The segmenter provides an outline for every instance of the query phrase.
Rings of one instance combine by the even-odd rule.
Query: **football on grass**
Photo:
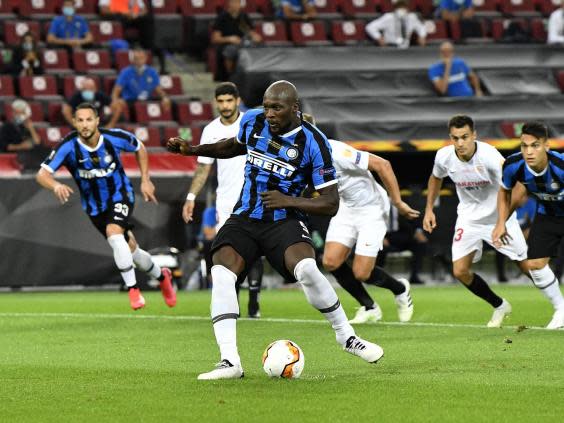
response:
[[[295,378],[299,378],[304,368],[304,356],[300,347],[295,343],[289,340],[278,340],[270,344],[265,350],[262,357],[263,368],[267,375],[271,377],[280,377],[290,379]]]

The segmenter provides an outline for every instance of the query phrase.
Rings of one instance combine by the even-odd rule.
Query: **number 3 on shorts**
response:
[[[458,228],[457,230],[456,228],[455,234],[454,241],[460,241],[462,237],[464,230],[463,228]]]
[[[129,208],[127,204],[120,203],[116,203],[114,206],[114,212],[120,214],[121,214],[125,217],[127,217],[129,212]]]

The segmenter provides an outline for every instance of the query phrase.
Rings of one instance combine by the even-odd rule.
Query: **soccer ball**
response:
[[[265,350],[262,357],[263,368],[267,375],[271,377],[280,377],[290,379],[295,378],[299,378],[304,368],[304,356],[300,347],[295,343],[289,340],[278,340],[271,343]]]

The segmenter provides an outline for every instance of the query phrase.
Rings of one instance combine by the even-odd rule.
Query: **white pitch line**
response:
[[[209,317],[200,316],[172,315],[154,315],[132,314],[89,313],[14,313],[6,312],[0,314],[0,318],[80,318],[103,319],[131,319],[154,320],[191,321],[212,321]],[[424,322],[411,322],[407,323],[395,322],[381,322],[364,326],[404,326],[456,328],[489,329],[485,325],[469,324],[444,323]],[[256,319],[242,317],[238,320],[249,321],[281,323],[327,324],[327,320],[311,319],[264,318]],[[537,330],[547,330],[544,327],[526,326],[526,329]],[[520,326],[504,326],[503,329],[508,329],[517,330]]]

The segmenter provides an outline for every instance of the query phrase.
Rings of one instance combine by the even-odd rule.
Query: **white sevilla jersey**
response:
[[[349,208],[357,208],[367,206],[381,206],[383,214],[387,214],[390,206],[387,194],[384,188],[378,184],[368,169],[369,153],[357,150],[343,142],[333,140],[329,140],[332,151],[332,157],[338,178],[338,189],[341,201]]]
[[[496,148],[486,143],[476,141],[476,150],[472,158],[467,162],[460,160],[456,154],[454,145],[441,148],[436,155],[432,174],[436,177],[441,179],[448,176],[455,184],[459,202],[457,211],[459,219],[464,221],[487,224],[496,223],[497,219],[497,197],[501,182],[503,157]]]
[[[227,159],[217,159],[217,171],[218,185],[216,193],[216,207],[219,212],[229,215],[232,211],[239,198],[244,181],[244,170],[246,162],[246,155],[242,155]],[[215,119],[206,126],[202,133],[200,144],[210,144],[215,143],[223,139],[236,137],[238,133],[240,123],[243,113],[240,113],[238,118],[233,124],[226,126],[221,122],[219,117]],[[207,157],[199,156],[198,163],[207,164],[212,164],[216,159]]]

